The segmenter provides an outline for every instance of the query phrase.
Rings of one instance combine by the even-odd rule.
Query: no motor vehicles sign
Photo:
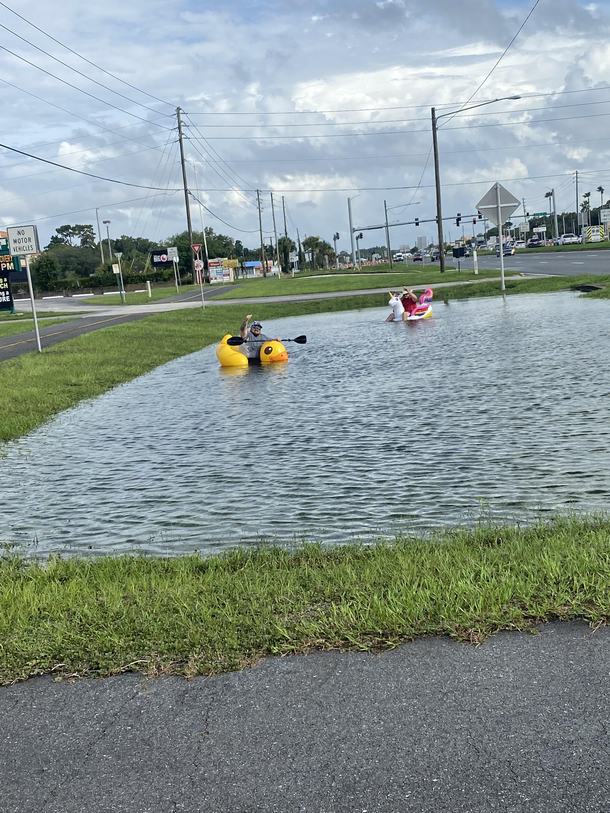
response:
[[[7,229],[10,254],[14,256],[22,256],[40,253],[37,231],[36,226],[9,227]]]

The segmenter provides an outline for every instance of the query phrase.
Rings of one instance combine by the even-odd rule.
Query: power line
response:
[[[164,104],[169,105],[173,107],[174,105],[155,96],[141,89],[118,77],[90,60],[63,43],[27,19],[3,2],[0,2],[0,5],[44,35],[78,57],[102,72],[125,85]]]
[[[487,81],[495,70],[511,47],[538,5],[541,0],[535,0],[534,5],[521,25],[499,58],[483,80],[466,102],[462,105],[460,109],[466,106],[471,101],[481,88]],[[454,116],[452,116],[448,119],[447,123],[451,121]]]
[[[51,54],[33,43],[6,26],[0,23],[0,28],[12,34],[16,37],[55,61],[73,71],[86,79],[132,103],[140,106],[150,111],[156,115],[161,115],[171,117],[171,115],[162,113],[121,93],[94,79]]]
[[[163,191],[161,188],[137,184],[130,183],[97,175],[69,167],[50,160],[26,152],[4,144],[0,144],[0,148],[6,149],[42,162],[73,172],[101,180],[137,188],[148,189]]]
[[[119,107],[92,94],[61,78],[14,52],[4,46],[0,45],[0,49],[5,51],[20,60],[60,82],[101,103],[120,111],[121,112],[145,122],[148,124],[153,124],[163,129],[172,129],[151,121]]]
[[[193,198],[195,200],[210,214],[215,218],[220,221],[225,225],[240,232],[247,233],[254,233],[258,232],[258,229],[250,230],[245,230],[234,226],[221,218],[210,209],[194,194],[192,190],[189,190],[189,192]]]

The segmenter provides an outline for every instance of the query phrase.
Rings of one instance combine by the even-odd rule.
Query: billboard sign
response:
[[[610,223],[610,209],[600,209],[600,223],[603,224]]]
[[[158,249],[150,253],[150,262],[153,267],[158,268],[165,268],[163,269],[171,268],[173,264],[173,260],[169,257],[166,249]]]

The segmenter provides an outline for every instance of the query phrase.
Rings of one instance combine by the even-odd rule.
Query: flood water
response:
[[[287,543],[304,539],[338,543],[476,522],[481,512],[506,521],[527,521],[559,511],[607,510],[610,500],[610,381],[609,376],[610,302],[564,293],[435,303],[434,320],[388,325],[388,308],[306,316],[266,323],[263,332],[275,336],[308,335],[308,345],[287,344],[291,358],[287,364],[235,372],[219,368],[213,347],[167,364],[141,378],[67,412],[29,436],[5,446],[0,454],[0,539],[45,552],[143,551],[170,554],[194,550],[215,551],[238,544]]]

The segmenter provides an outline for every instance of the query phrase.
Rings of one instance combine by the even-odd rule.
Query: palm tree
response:
[[[552,198],[552,194],[554,194],[550,191],[547,191],[545,194],[545,198],[548,199]],[[549,202],[549,211],[550,209],[550,200]]]
[[[605,190],[604,189],[602,185],[598,186],[596,192],[597,190],[600,194],[600,208],[603,208],[603,194]]]

